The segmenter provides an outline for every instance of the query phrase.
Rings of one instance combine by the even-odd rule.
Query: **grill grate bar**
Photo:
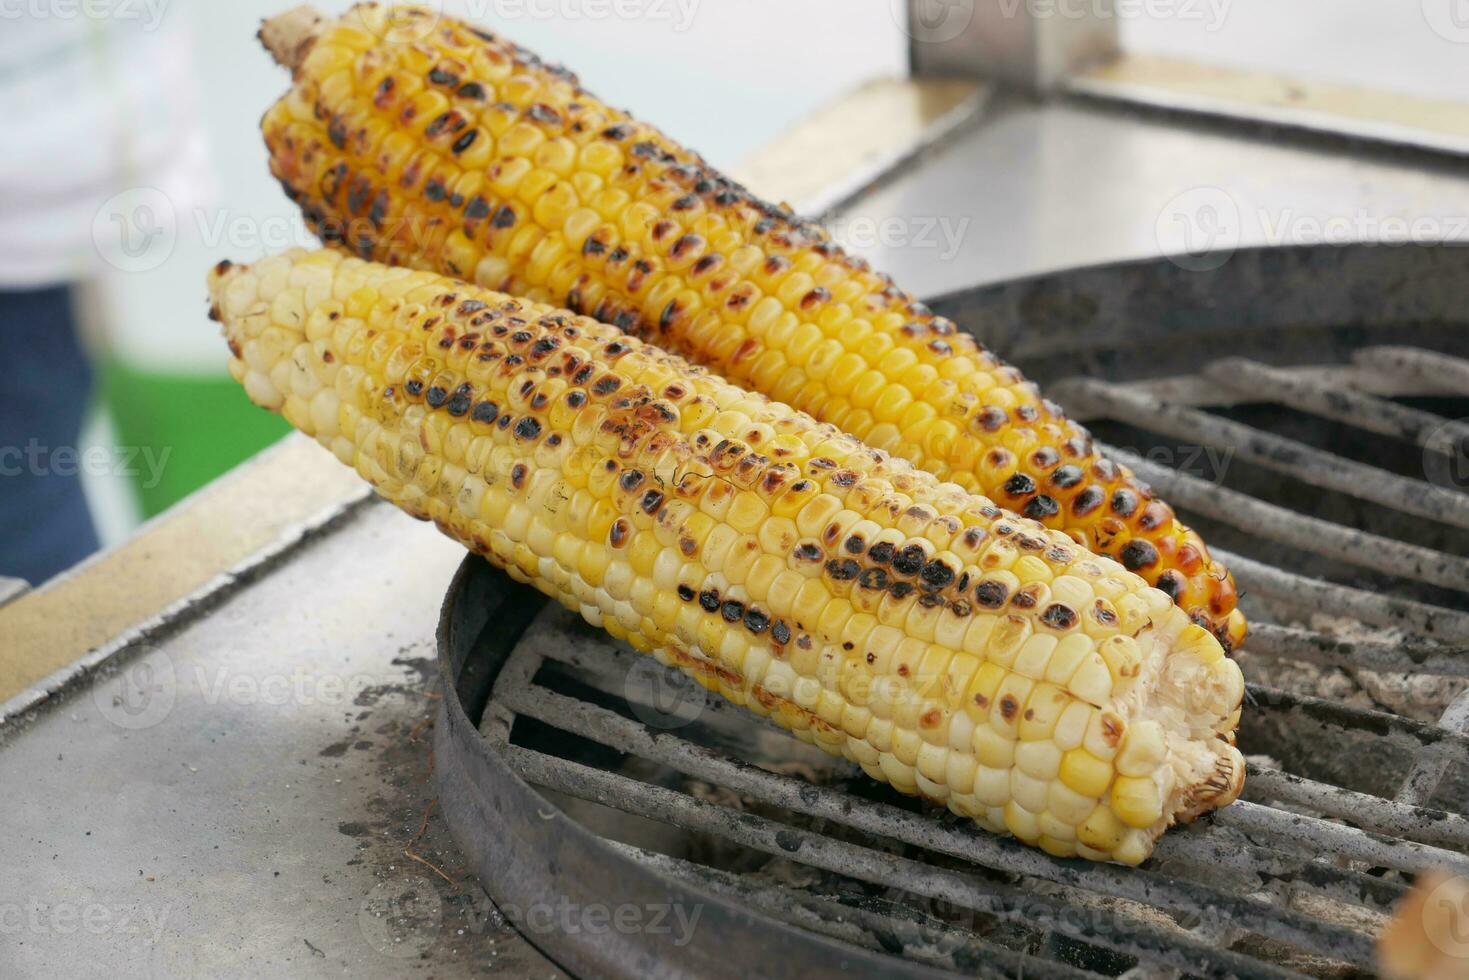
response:
[[[1075,378],[1062,383],[1056,399],[1085,405],[1087,410],[1152,431],[1214,448],[1227,447],[1239,457],[1312,485],[1460,528],[1469,528],[1469,496],[1334,455],[1326,451],[1205,412],[1166,403],[1146,393],[1090,379]]]
[[[1358,730],[1384,737],[1396,737],[1414,742],[1419,746],[1431,746],[1443,743],[1462,753],[1469,752],[1469,733],[1456,730],[1447,730],[1435,724],[1429,724],[1399,715],[1359,708],[1331,700],[1251,683],[1246,683],[1247,701],[1251,708],[1266,707],[1293,711],[1308,719],[1349,730]]]
[[[1432,798],[1453,759],[1453,754],[1446,745],[1430,745],[1421,750],[1397,797],[1398,801],[1402,803],[1421,806]],[[1469,732],[1469,689],[1462,692],[1444,711],[1439,722],[1440,727],[1456,733]]]
[[[670,790],[510,744],[505,749],[505,760],[520,777],[534,784],[692,831],[717,835],[755,850],[875,884],[898,888],[1023,925],[1043,914],[1054,931],[1083,942],[1168,965],[1198,976],[1224,978],[1298,978],[1300,974],[1195,940],[1182,931],[1172,932],[1101,909],[1081,909],[1050,897],[800,830],[750,813],[735,811]],[[1371,955],[1372,942],[1349,932],[1331,958],[1363,961]]]
[[[1404,578],[1461,591],[1469,591],[1469,560],[1357,530],[1259,500],[1246,494],[1153,463],[1115,448],[1098,446],[1109,458],[1126,465],[1175,505],[1239,529],[1303,551]]]
[[[1441,391],[1462,393],[1469,390],[1469,361],[1434,351],[1411,347],[1393,346],[1377,346],[1358,349],[1353,354],[1353,362],[1361,367],[1389,372],[1406,382],[1414,389],[1430,388]]]
[[[929,965],[962,971],[969,976],[1047,980],[1098,980],[1102,975],[991,943],[967,930],[950,925],[896,902],[869,899],[866,907],[846,901],[820,897],[775,884],[753,881],[746,877],[615,841],[608,841],[613,850],[660,873],[737,900],[779,920],[791,922],[818,933],[880,951],[890,951],[887,944],[897,944],[903,955]]]
[[[1285,571],[1216,547],[1212,553],[1233,572],[1242,590],[1267,596],[1276,603],[1304,614],[1324,614],[1330,617],[1356,619],[1370,625],[1386,628],[1400,628],[1447,643],[1469,644],[1469,615],[1442,607],[1331,583]],[[1251,623],[1252,636],[1258,626]]]
[[[1035,877],[1063,885],[1193,914],[1207,907],[1258,933],[1326,954],[1355,934],[1255,900],[1237,897],[1195,882],[1182,881],[1144,870],[1056,863],[1014,841],[934,821],[930,817],[871,802],[856,802],[844,793],[757,768],[664,732],[653,734],[646,726],[611,712],[541,688],[500,691],[500,700],[514,711],[616,749],[803,814],[948,855],[992,869]],[[1254,855],[1231,840],[1214,855],[1251,875],[1269,862],[1266,855]],[[1366,883],[1339,872],[1326,878],[1341,885],[1339,895],[1360,901]],[[1272,874],[1289,874],[1295,870],[1288,861],[1285,867],[1271,867]],[[1383,906],[1395,899],[1395,888],[1380,896]],[[1205,834],[1190,834],[1190,845],[1196,845]],[[1208,871],[1218,871],[1213,860],[1204,863]]]
[[[1210,365],[1202,372],[1210,381],[1240,394],[1257,396],[1266,391],[1270,399],[1304,412],[1346,423],[1360,429],[1392,437],[1443,453],[1452,453],[1456,444],[1469,445],[1469,424],[1451,421],[1432,413],[1400,405],[1390,400],[1354,391],[1288,370],[1279,369],[1244,358],[1226,358]]]
[[[1469,647],[1450,647],[1410,640],[1395,642],[1346,640],[1310,630],[1262,623],[1252,623],[1244,650],[1251,654],[1333,666],[1438,676],[1469,677]]]
[[[1366,831],[1387,834],[1435,846],[1469,849],[1469,820],[1460,815],[1408,803],[1402,800],[1392,801],[1277,770],[1250,765],[1243,798],[1258,803],[1267,800],[1297,806],[1308,807],[1325,815],[1346,820]]]

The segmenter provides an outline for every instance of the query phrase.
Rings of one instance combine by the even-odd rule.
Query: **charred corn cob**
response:
[[[330,250],[273,257],[251,267],[222,265],[211,275],[212,313],[225,325],[233,375],[256,403],[280,414],[358,470],[383,495],[630,644],[880,779],[1057,854],[1137,864],[1167,827],[1235,799],[1245,771],[1233,740],[1244,688],[1240,671],[1213,636],[1135,574],[1087,552],[1067,538],[761,395],[753,394],[602,323],[424,272],[367,263]]]
[[[693,360],[1055,529],[1147,578],[1231,648],[1245,636],[1232,578],[1196,535],[1126,469],[1097,455],[1087,434],[1016,371],[831,242],[822,229],[757,199],[649,126],[598,102],[567,72],[498,37],[430,11],[364,5],[331,22],[302,9],[267,23],[261,35],[280,62],[295,67],[295,85],[262,121],[273,171],[323,239],[367,258],[441,272],[594,316]]]

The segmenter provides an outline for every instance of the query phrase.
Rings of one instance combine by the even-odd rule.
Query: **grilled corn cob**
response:
[[[223,322],[234,375],[255,403],[279,413],[356,469],[384,496],[638,649],[889,783],[1058,855],[1140,863],[1165,828],[1235,799],[1245,771],[1233,740],[1244,688],[1240,671],[1213,636],[1137,576],[1048,530],[779,403],[736,386],[600,322],[420,271],[382,266],[334,253],[297,251],[247,267],[223,264],[211,276],[212,314]]]
[[[593,316],[667,348],[1056,529],[1146,577],[1232,649],[1245,636],[1232,578],[1194,533],[1126,469],[1097,455],[1087,434],[1015,370],[828,240],[824,230],[756,199],[651,127],[604,105],[580,87],[575,77],[501,38],[430,11],[362,5],[337,22],[300,10],[267,23],[261,36],[280,62],[295,68],[295,85],[262,121],[273,171],[323,239],[369,259],[438,271]]]

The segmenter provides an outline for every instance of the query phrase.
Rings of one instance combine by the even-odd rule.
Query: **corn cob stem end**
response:
[[[270,18],[264,19],[257,36],[278,64],[294,71],[304,60],[312,43],[326,24],[325,17],[309,5],[303,5]]]

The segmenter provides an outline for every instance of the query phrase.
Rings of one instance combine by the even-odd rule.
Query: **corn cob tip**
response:
[[[326,25],[326,18],[309,5],[303,5],[262,21],[257,37],[279,65],[294,70],[301,64],[318,34]]]

